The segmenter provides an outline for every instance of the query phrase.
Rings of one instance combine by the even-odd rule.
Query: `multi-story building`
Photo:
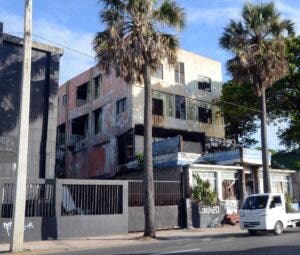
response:
[[[135,156],[143,152],[143,125],[144,89],[142,84],[128,84],[113,73],[109,76],[102,75],[101,70],[96,66],[75,77],[59,87],[58,100],[57,170],[59,175],[63,173],[67,178],[90,178],[114,176],[120,167],[135,158]],[[152,76],[153,102],[153,141],[180,135],[183,141],[181,151],[200,154],[206,151],[206,142],[210,137],[224,139],[224,129],[223,120],[216,107],[211,104],[213,100],[220,96],[222,85],[221,63],[216,61],[181,49],[178,53],[178,62],[173,68],[166,63],[162,63],[160,69]]]
[[[60,58],[63,53],[62,49],[44,44],[33,42],[32,47],[31,89],[29,135],[28,172],[27,171],[28,178],[54,178],[56,136],[57,96]],[[20,100],[22,71],[23,51],[23,39],[4,33],[3,32],[3,23],[0,22],[0,122],[0,178],[14,178],[16,174],[20,115]]]

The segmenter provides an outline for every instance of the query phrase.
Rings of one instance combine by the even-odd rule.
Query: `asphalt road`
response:
[[[132,255],[170,255],[174,254],[201,255],[240,255],[238,254],[249,255],[300,255],[300,228],[287,230],[283,235],[276,236],[271,233],[261,233],[256,236],[249,236],[248,233],[239,234],[219,235],[211,237],[186,237],[180,236],[169,238],[161,238],[155,243],[145,241],[141,244],[136,245],[107,248],[92,250],[70,251],[56,254],[67,255]]]

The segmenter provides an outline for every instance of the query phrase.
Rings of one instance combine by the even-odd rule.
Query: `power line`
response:
[[[39,34],[33,33],[33,35],[43,40],[47,41],[65,49],[67,49],[74,52],[82,55],[87,57],[95,59],[95,57],[84,52],[80,51],[76,49],[74,49],[68,46],[64,45],[60,43],[58,43],[47,38]]]
[[[79,50],[72,48],[69,46],[59,43],[47,38],[44,36],[39,34],[33,33],[33,35],[41,39],[46,41],[63,48],[69,50],[73,52],[84,56],[87,57],[95,59],[95,57]],[[242,105],[226,101],[219,99],[215,100],[229,105],[230,105],[242,108],[259,113],[262,111],[252,108]],[[10,34],[23,34],[20,32],[14,32]],[[109,63],[105,63],[115,67],[116,67],[116,65]],[[207,102],[205,103],[209,103],[211,102]]]

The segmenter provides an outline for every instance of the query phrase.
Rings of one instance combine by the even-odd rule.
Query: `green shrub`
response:
[[[194,175],[193,177],[195,181],[195,184],[192,190],[192,199],[199,202],[203,205],[214,205],[218,203],[217,193],[211,190],[210,184],[209,181],[204,181],[198,176],[200,175]]]

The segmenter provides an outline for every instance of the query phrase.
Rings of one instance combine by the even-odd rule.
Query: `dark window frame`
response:
[[[186,101],[184,96],[175,95],[175,117],[179,119],[184,119],[185,121],[186,117]]]
[[[198,89],[201,90],[209,92],[211,92],[211,79],[207,77],[201,77],[203,78],[199,81],[198,82]]]
[[[96,135],[101,133],[102,132],[103,124],[103,113],[102,108],[99,108],[93,111],[94,117],[94,134]],[[98,119],[101,118],[101,120]]]
[[[164,68],[163,64],[160,64],[160,67],[155,71],[157,72],[154,72],[152,76],[157,79],[163,80],[164,76]]]
[[[89,82],[85,82],[87,83],[84,83],[79,86],[77,86],[76,91],[76,106],[79,107],[84,105],[87,104],[87,103],[89,99]],[[85,97],[83,96],[85,93]]]
[[[207,108],[202,107],[198,107],[198,118],[199,122],[203,123],[212,124],[212,110]]]
[[[162,99],[152,98],[152,115],[160,116],[164,116],[163,105],[164,107],[163,102],[163,100]]]
[[[94,79],[93,77],[94,87],[94,97],[95,99],[101,96],[101,91],[102,77],[103,76],[100,75],[96,76]]]
[[[62,101],[63,106],[66,106],[67,104],[67,95],[65,94],[64,96],[63,94]]]
[[[175,83],[181,84],[184,85],[185,83],[185,69],[184,62],[177,62],[175,66],[174,72],[175,74]]]
[[[122,114],[120,113],[126,112],[126,108],[127,102],[126,97],[125,97],[121,99],[116,102],[116,111],[117,115]]]

